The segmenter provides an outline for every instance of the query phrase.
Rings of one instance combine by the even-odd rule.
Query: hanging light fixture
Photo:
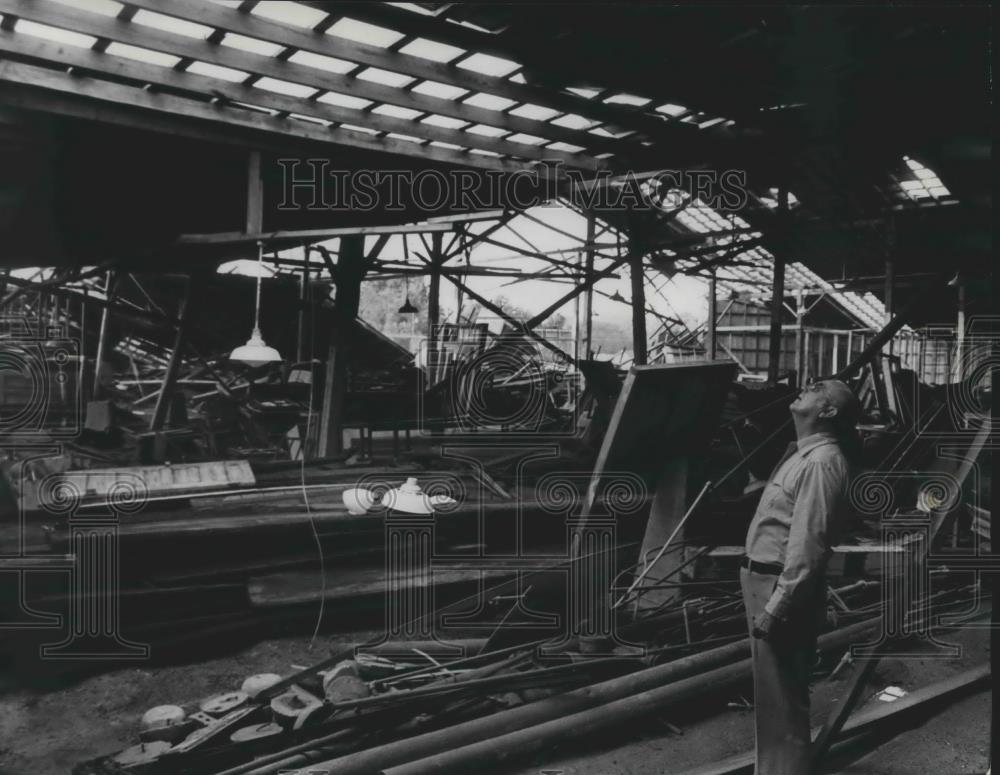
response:
[[[411,303],[408,293],[409,285],[409,277],[407,273],[404,278],[405,286],[405,300],[403,305],[397,309],[397,313],[409,315],[418,313],[418,308]],[[409,253],[405,234],[403,236],[404,265],[409,266]]]
[[[263,242],[258,240],[258,258],[254,326],[250,339],[245,344],[234,349],[228,359],[241,362],[249,366],[258,366],[281,361],[281,356],[277,350],[267,345],[262,338],[259,326],[259,319],[261,300],[261,285],[263,273]]]

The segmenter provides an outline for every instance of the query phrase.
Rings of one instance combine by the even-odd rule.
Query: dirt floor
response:
[[[262,672],[286,673],[325,658],[330,651],[348,644],[348,640],[322,638],[310,649],[309,639],[295,638],[262,642],[235,655],[191,665],[119,670],[87,678],[55,691],[11,690],[0,696],[0,775],[61,775],[70,771],[75,763],[134,744],[140,715],[154,705],[188,702],[239,686],[246,676]],[[662,775],[679,772],[749,750],[753,746],[752,710],[728,708],[728,702],[739,702],[739,696],[728,696],[670,713],[589,742],[585,747],[550,751],[528,766],[522,763],[509,772],[527,775],[542,772],[570,775]],[[987,688],[948,705],[940,713],[874,748],[861,748],[830,762],[828,771],[856,775],[982,775],[987,769],[991,697]],[[961,658],[944,660],[925,658],[883,660],[871,682],[867,702],[876,702],[874,692],[891,684],[910,691],[989,660],[987,632],[952,633],[948,638],[964,647]],[[819,681],[813,692],[813,720],[820,723],[845,679]],[[665,721],[680,729],[681,734],[671,731]]]

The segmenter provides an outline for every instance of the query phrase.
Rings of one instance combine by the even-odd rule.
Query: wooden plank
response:
[[[387,137],[376,137],[363,132],[339,128],[335,129],[242,109],[210,104],[70,74],[36,66],[4,61],[0,63],[0,81],[34,87],[66,96],[71,102],[37,100],[11,95],[7,89],[0,92],[0,104],[26,107],[127,125],[142,125],[151,130],[208,138],[192,128],[178,132],[174,125],[154,120],[131,120],[132,112],[107,112],[98,107],[80,107],[75,98],[83,97],[130,108],[141,108],[185,119],[194,119],[276,135],[296,140],[340,145],[446,163],[462,167],[477,167],[513,173],[536,170],[534,166],[523,163],[464,153]]]
[[[609,141],[589,132],[569,129],[509,114],[468,105],[458,101],[434,97],[326,71],[273,57],[260,56],[231,47],[217,45],[121,20],[101,16],[53,3],[38,3],[31,0],[0,0],[0,14],[14,14],[25,19],[176,56],[244,71],[259,76],[264,76],[373,101],[392,104],[428,113],[434,113],[507,130],[561,141],[589,148],[625,155],[628,147],[619,141]]]
[[[347,227],[324,229],[294,230],[255,233],[225,232],[198,234],[181,234],[176,241],[180,244],[197,245],[212,245],[254,243],[260,241],[271,243],[285,241],[320,241],[337,237],[361,235],[384,235],[451,232],[454,227],[449,224],[437,224],[426,223],[379,226]]]
[[[433,125],[315,101],[308,101],[247,85],[150,64],[102,52],[30,37],[21,33],[0,31],[0,51],[20,57],[30,57],[66,67],[71,67],[177,90],[201,96],[212,95],[236,102],[243,102],[283,112],[302,114],[329,121],[367,127],[383,132],[390,132],[528,159],[561,161],[569,167],[593,170],[608,168],[607,162],[581,153],[566,153]]]
[[[531,103],[564,112],[577,114],[650,133],[654,137],[665,137],[674,141],[692,138],[697,132],[696,128],[666,122],[661,118],[636,109],[578,96],[573,93],[524,84],[384,48],[363,44],[339,36],[291,27],[275,21],[193,0],[131,0],[130,5],[299,50],[337,58],[415,77],[449,84],[476,92],[485,92],[518,102]]]

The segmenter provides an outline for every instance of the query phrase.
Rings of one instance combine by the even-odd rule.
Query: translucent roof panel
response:
[[[465,104],[497,111],[503,110],[516,103],[512,100],[494,95],[482,93],[477,93],[462,101]]]
[[[535,136],[523,133],[517,133],[509,136],[506,139],[512,142],[534,145],[538,145],[547,142],[545,138]]]
[[[476,124],[465,130],[472,133],[486,136],[497,137],[506,134],[507,130],[501,128],[480,124]]]
[[[460,87],[431,80],[425,80],[412,88],[412,91],[418,93],[443,99],[455,99],[467,93],[468,90]]]
[[[328,34],[345,38],[363,44],[385,48],[397,42],[403,38],[403,34],[389,29],[350,18],[345,16],[339,20],[327,30]]]
[[[687,112],[688,109],[683,106],[671,103],[666,103],[655,108],[656,111],[673,116],[678,116]]]
[[[415,3],[405,2],[388,2],[387,4],[404,10],[423,15],[433,15],[433,11],[426,9]]]
[[[624,93],[612,95],[604,99],[604,102],[612,104],[619,104],[633,106],[642,106],[648,104],[651,100],[647,98],[635,95]]]
[[[598,122],[576,114],[566,114],[557,118],[553,119],[550,123],[571,129],[587,129],[595,126]]]
[[[375,113],[403,119],[412,119],[420,115],[420,111],[404,107],[386,104],[382,104],[372,109],[372,113]]]
[[[571,153],[579,152],[585,150],[582,146],[566,143],[561,141],[557,141],[549,144],[545,147],[553,150]]]
[[[442,63],[450,62],[465,53],[465,50],[457,47],[421,38],[417,38],[400,49],[400,53],[419,57]]]
[[[158,29],[183,36],[205,40],[214,32],[212,27],[145,10],[138,10],[132,18],[133,23]]]
[[[518,63],[505,59],[477,52],[458,63],[458,67],[475,71],[487,75],[501,77],[509,74],[521,67]]]
[[[369,100],[336,92],[327,92],[316,98],[317,101],[348,108],[361,109],[373,103]]]
[[[251,9],[250,13],[287,25],[308,28],[313,28],[326,18],[328,13],[290,0],[261,0]]]
[[[909,173],[907,179],[900,180],[899,185],[908,198],[916,201],[951,196],[950,191],[933,171],[918,161],[908,156],[904,156],[903,160]]]
[[[289,61],[304,65],[325,71],[343,74],[348,73],[356,69],[358,65],[352,62],[311,52],[299,50],[289,57]]]
[[[169,54],[116,42],[111,42],[105,51],[110,54],[165,67],[172,67],[179,62],[180,58]]]
[[[567,90],[578,96],[591,99],[597,96],[601,91],[597,89],[576,87],[571,87]]]
[[[385,70],[378,68],[370,67],[357,74],[357,78],[393,87],[402,87],[416,80],[413,77]]]
[[[431,114],[422,119],[422,123],[426,123],[435,126],[452,129],[464,126],[467,122],[461,119],[435,114]]]
[[[81,48],[89,48],[97,42],[95,37],[25,20],[19,19],[16,23],[14,28],[17,32],[40,38]]]
[[[303,98],[307,98],[313,96],[318,90],[316,88],[273,78],[267,77],[262,77],[253,83],[254,87],[294,97]]]
[[[186,68],[189,72],[209,77],[213,77],[232,82],[241,82],[245,80],[249,77],[249,73],[239,70],[199,61],[194,61]]]
[[[513,115],[534,120],[542,121],[546,121],[557,115],[559,112],[551,108],[526,103],[508,111]]]
[[[259,55],[270,57],[274,57],[284,49],[283,46],[269,42],[232,33],[227,33],[222,40],[222,45],[228,46]]]

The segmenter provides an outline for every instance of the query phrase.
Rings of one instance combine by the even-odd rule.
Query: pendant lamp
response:
[[[267,345],[262,338],[259,326],[259,319],[261,300],[261,285],[263,273],[263,242],[258,241],[258,264],[256,292],[254,326],[251,336],[245,344],[234,349],[228,359],[241,362],[249,366],[258,366],[281,361],[281,356],[277,350]]]

